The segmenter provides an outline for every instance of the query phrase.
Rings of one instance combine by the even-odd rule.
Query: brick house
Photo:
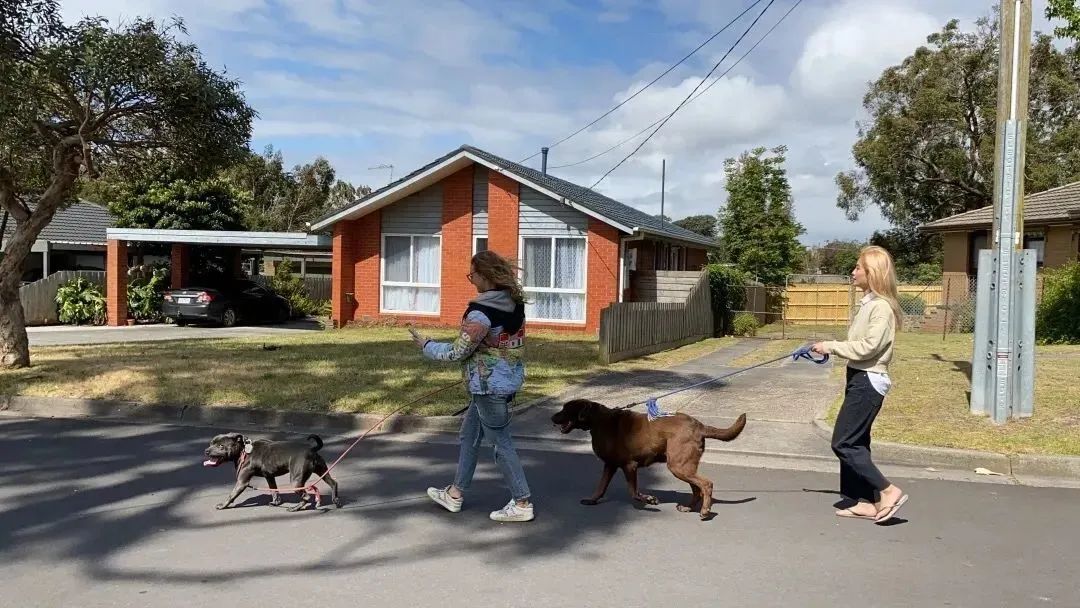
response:
[[[688,231],[588,189],[469,146],[462,146],[388,185],[315,221],[310,228],[312,232],[332,231],[332,321],[339,327],[351,322],[378,319],[447,326],[456,325],[475,290],[467,279],[470,256],[487,248],[517,261],[530,302],[526,311],[530,326],[596,332],[602,308],[631,297],[632,272],[660,270],[698,270],[705,265],[708,250],[718,245],[714,240]]]
[[[1060,266],[1070,261],[1080,259],[1080,181],[1026,196],[1023,211],[1024,233],[1024,248],[1035,249],[1039,268]],[[924,232],[941,234],[943,238],[943,279],[951,285],[960,286],[966,291],[969,285],[967,278],[977,274],[978,250],[991,248],[990,234],[993,223],[993,206],[987,206],[924,224],[919,228]],[[967,294],[953,293],[954,299]]]

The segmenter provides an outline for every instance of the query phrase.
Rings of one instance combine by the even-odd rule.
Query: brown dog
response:
[[[634,500],[650,504],[659,504],[654,496],[639,493],[637,486],[637,468],[664,461],[673,475],[691,486],[692,500],[688,505],[678,505],[678,510],[684,512],[695,511],[700,500],[700,516],[704,521],[712,516],[711,510],[713,483],[698,473],[698,466],[705,447],[705,439],[734,440],[745,427],[746,417],[743,413],[730,428],[722,429],[706,425],[691,416],[680,413],[650,421],[645,414],[622,409],[612,409],[594,401],[579,399],[567,402],[550,420],[565,434],[577,428],[591,432],[593,452],[604,462],[604,471],[594,495],[580,501],[585,505],[595,505],[603,496],[616,470],[621,468],[626,478],[631,496]]]

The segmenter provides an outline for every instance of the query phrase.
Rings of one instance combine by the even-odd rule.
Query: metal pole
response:
[[[662,159],[662,174],[661,197],[661,204],[660,211],[661,219],[664,219],[665,215],[665,193],[666,171],[666,159]]]
[[[945,342],[948,324],[950,299],[951,277],[946,280],[945,291],[945,309],[942,333],[942,341]]]

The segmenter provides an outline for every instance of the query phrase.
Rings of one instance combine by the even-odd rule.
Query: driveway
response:
[[[80,345],[132,342],[145,342],[179,340],[263,336],[270,336],[323,330],[322,324],[313,319],[301,319],[278,325],[237,326],[230,328],[206,326],[202,327],[194,326],[180,327],[165,324],[116,327],[100,327],[49,326],[26,328],[31,347],[42,346]]]

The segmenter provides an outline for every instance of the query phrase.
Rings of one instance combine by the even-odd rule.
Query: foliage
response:
[[[940,280],[943,257],[942,239],[940,235],[922,233],[916,229],[904,228],[896,228],[883,232],[875,231],[870,240],[870,244],[884,247],[893,257],[899,282],[931,282]]]
[[[717,234],[718,222],[716,216],[703,214],[691,216],[673,222],[673,224],[701,235],[711,238],[715,238]]]
[[[850,274],[858,260],[859,253],[865,244],[854,241],[830,240],[820,247],[818,253],[818,267],[823,274],[842,275]]]
[[[734,311],[742,309],[745,303],[745,286],[749,281],[749,277],[742,271],[730,265],[713,263],[707,266],[714,319],[715,333],[719,335],[725,335],[733,331]]]
[[[99,195],[96,200],[108,203],[110,212],[115,216],[118,227],[163,229],[206,230],[238,230],[244,228],[240,210],[245,201],[244,195],[236,191],[225,181],[218,179],[190,181],[186,179],[176,179],[166,174],[158,177],[151,177],[113,184],[106,193],[105,188],[98,188]]]
[[[317,314],[321,309],[320,302],[311,298],[308,293],[306,286],[302,277],[293,274],[291,261],[286,260],[276,265],[275,274],[270,281],[270,287],[276,293],[287,299],[294,317],[312,315]]]
[[[976,309],[976,302],[974,298],[970,298],[962,303],[949,305],[949,331],[953,333],[974,333]]]
[[[1073,344],[1080,343],[1080,262],[1073,261],[1061,267],[1045,272],[1042,299],[1038,308],[1036,318],[1036,337],[1041,344]]]
[[[893,226],[912,232],[919,224],[991,204],[993,199],[999,42],[998,20],[986,17],[979,20],[975,31],[963,32],[954,19],[899,65],[890,67],[872,84],[863,101],[871,120],[859,126],[859,138],[852,149],[857,169],[837,175],[838,204],[853,221],[872,203]],[[1037,192],[1080,179],[1080,51],[1077,45],[1059,50],[1049,35],[1036,36],[1031,51],[1030,108],[1027,135],[1025,192]]]
[[[1071,38],[1075,40],[1080,40],[1080,4],[1075,0],[1048,0],[1045,14],[1048,19],[1062,19],[1066,23],[1062,26],[1056,27],[1054,31],[1055,35],[1064,38]]]
[[[305,230],[305,223],[314,221],[329,211],[349,203],[371,191],[367,186],[354,186],[348,182],[336,179],[336,171],[325,158],[320,156],[310,163],[295,166],[291,172],[285,170],[282,153],[268,146],[262,155],[250,153],[241,161],[222,172],[221,177],[237,191],[244,193],[243,222],[250,230],[285,231]]]
[[[922,298],[915,294],[911,293],[902,293],[898,295],[898,302],[905,315],[920,316],[924,314],[926,307],[926,303]]]
[[[136,267],[128,271],[127,306],[129,315],[136,320],[145,321],[156,321],[161,319],[164,290],[166,286],[165,279],[168,275],[168,270],[163,265],[152,267]]]
[[[747,312],[741,312],[734,317],[733,326],[733,331],[734,335],[746,337],[752,337],[756,335],[759,324],[757,319],[754,314]]]
[[[180,38],[186,33],[180,20],[160,24],[148,19],[133,19],[112,27],[102,18],[87,18],[69,26],[62,21],[57,0],[6,0],[0,4],[0,205],[16,220],[16,227],[0,265],[0,309],[11,310],[18,301],[18,273],[34,241],[62,206],[73,201],[81,182],[104,175],[122,175],[165,160],[202,177],[236,161],[246,148],[256,113],[246,104],[238,82],[209,68],[196,47]],[[0,365],[29,366],[24,327],[16,320],[9,320],[0,339]]]
[[[786,147],[779,146],[766,153],[766,149],[761,147],[745,152],[738,159],[730,158],[724,162],[728,199],[720,214],[724,253],[727,260],[765,283],[781,283],[788,274],[796,271],[803,249],[796,238],[805,231],[793,217],[791,191],[784,166]]]
[[[90,324],[99,325],[104,323],[106,318],[106,300],[98,285],[83,277],[76,277],[58,288],[56,299],[59,322],[66,324],[74,324],[79,325]]]

